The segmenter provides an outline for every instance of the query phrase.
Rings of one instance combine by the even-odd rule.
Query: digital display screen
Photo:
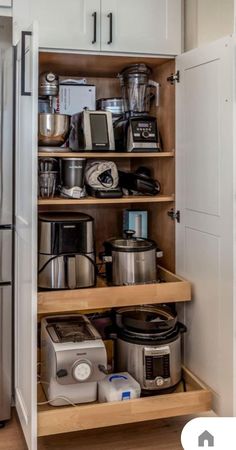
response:
[[[91,131],[92,145],[94,146],[99,145],[104,146],[104,147],[109,145],[108,132],[107,122],[107,118],[106,114],[90,114],[90,121]]]
[[[155,379],[158,375],[159,376],[164,378],[164,359],[161,355],[161,357],[157,357],[153,358],[153,371],[154,377]]]
[[[145,128],[149,128],[149,125],[151,124],[147,123],[138,123],[138,127]]]

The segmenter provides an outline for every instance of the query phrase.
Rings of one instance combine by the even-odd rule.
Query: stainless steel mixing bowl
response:
[[[68,135],[70,123],[70,118],[68,115],[52,113],[40,113],[38,116],[38,145],[58,146],[62,145],[65,141]]]

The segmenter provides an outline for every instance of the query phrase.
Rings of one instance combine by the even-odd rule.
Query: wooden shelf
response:
[[[178,387],[175,393],[146,397],[138,399],[119,402],[103,403],[94,403],[75,406],[69,406],[55,407],[48,405],[39,406],[38,413],[38,436],[44,436],[85,430],[138,422],[141,422],[171,417],[198,413],[211,410],[212,400],[212,393],[189,371],[183,368],[183,373],[186,384],[186,392],[184,392],[182,386]],[[39,402],[45,401],[45,396],[39,384]]]
[[[115,198],[104,199],[100,199],[93,197],[87,197],[80,199],[72,199],[68,198],[56,197],[44,199],[40,198],[38,201],[38,205],[101,205],[110,204],[114,205],[119,204],[125,204],[130,203],[134,204],[139,203],[153,203],[174,202],[174,195],[158,195],[156,196],[125,196],[121,198],[113,199]]]
[[[39,148],[38,157],[44,157],[51,158],[49,157],[67,158],[65,157],[72,158],[70,157],[79,158],[93,158],[91,159],[100,158],[114,159],[119,158],[164,158],[175,157],[175,151],[169,152],[144,152],[140,153],[126,152],[69,152],[63,152],[55,151],[55,147],[50,147],[51,151],[44,151],[44,147]]]
[[[38,315],[44,315],[58,313],[65,313],[81,311],[90,311],[96,309],[111,308],[144,304],[150,304],[191,301],[191,284],[163,268],[158,267],[158,276],[166,282],[163,283],[127,286],[116,286],[108,287],[103,279],[99,279],[97,287],[84,289],[52,291],[42,291],[38,293]]]

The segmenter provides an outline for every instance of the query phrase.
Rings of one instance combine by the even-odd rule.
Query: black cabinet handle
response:
[[[25,90],[25,59],[26,41],[26,36],[31,36],[32,34],[32,32],[28,31],[22,31],[21,36],[22,36],[21,43],[21,55],[22,59],[21,64],[21,95],[24,96],[31,96],[31,92]]]
[[[92,16],[94,19],[94,35],[93,39],[92,44],[95,44],[97,40],[97,12],[94,12],[92,15]]]
[[[112,43],[113,39],[113,17],[112,13],[110,13],[106,16],[108,17],[110,21],[109,36],[109,41],[106,43],[109,45]]]

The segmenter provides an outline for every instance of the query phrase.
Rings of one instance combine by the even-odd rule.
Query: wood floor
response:
[[[180,436],[183,427],[192,417],[188,416],[184,417],[161,420],[153,422],[144,422],[140,424],[122,426],[103,429],[86,431],[77,433],[72,433],[50,437],[39,438],[39,443],[38,450],[119,450],[181,450]],[[0,450],[27,450],[16,416],[14,415],[12,421],[5,426],[5,428],[0,430]]]

